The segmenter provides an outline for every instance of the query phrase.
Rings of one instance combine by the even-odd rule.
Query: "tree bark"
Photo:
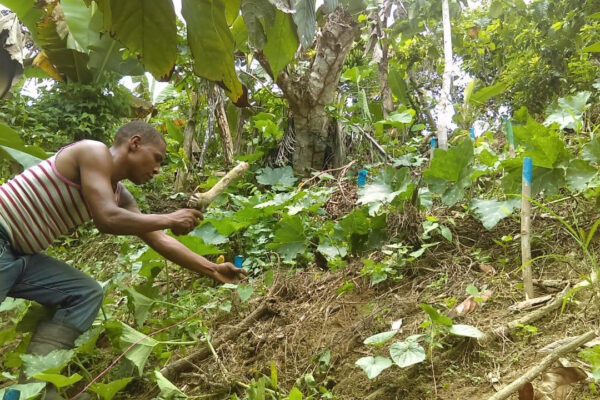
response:
[[[333,102],[336,92],[344,61],[358,32],[358,25],[352,16],[340,7],[330,14],[316,42],[315,51],[315,56],[311,64],[303,73],[282,71],[275,79],[282,91],[290,106],[290,113],[295,129],[295,150],[293,154],[293,168],[299,175],[307,175],[313,170],[322,170],[333,157],[335,144],[333,142],[334,135],[330,135],[329,130],[331,119],[326,111],[325,106]],[[272,75],[268,62],[263,54],[258,54],[258,60],[268,72]]]
[[[197,116],[199,109],[199,95],[198,91],[193,91],[188,114],[188,119],[183,136],[183,149],[190,163],[193,163],[193,150],[192,152],[197,123]],[[175,183],[175,191],[178,192],[182,191],[187,178],[187,170],[180,167],[177,171]]]
[[[384,118],[388,118],[389,114],[394,110],[393,96],[389,84],[388,76],[389,62],[389,44],[387,36],[384,30],[386,28],[388,17],[391,11],[392,4],[392,0],[385,0],[380,10],[374,12],[374,28],[377,39],[373,53],[373,60],[378,66],[378,77],[380,86],[382,105],[382,109]]]
[[[224,103],[220,88],[213,84],[211,91],[211,96],[213,97],[215,114],[216,119],[219,130],[224,159],[227,166],[231,166],[233,163],[233,142],[229,126]]]
[[[438,127],[437,134],[439,147],[444,150],[448,148],[448,127],[451,117],[451,107],[450,94],[452,83],[452,72],[453,60],[451,34],[451,26],[449,10],[449,4],[448,0],[442,0],[443,38],[444,36],[444,58],[445,62],[442,83],[442,88],[440,102],[440,115],[438,119]]]

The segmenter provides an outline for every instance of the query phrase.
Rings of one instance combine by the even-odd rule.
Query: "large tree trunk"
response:
[[[443,35],[444,39],[444,58],[445,62],[443,76],[442,89],[440,101],[440,114],[438,120],[438,129],[437,134],[439,147],[446,150],[448,146],[448,126],[452,117],[451,112],[452,105],[450,99],[450,95],[452,83],[452,72],[453,60],[451,34],[451,27],[448,0],[442,0]]]
[[[335,96],[344,61],[358,32],[358,25],[352,16],[343,9],[339,8],[330,14],[316,42],[315,51],[315,56],[310,66],[301,74],[282,71],[276,79],[277,84],[282,90],[290,106],[290,115],[293,120],[295,137],[295,149],[293,155],[293,168],[299,175],[307,175],[313,170],[321,170],[334,159],[335,150],[334,135],[330,135],[329,127],[332,122],[325,109],[325,105],[332,103]],[[270,72],[269,64],[261,53],[258,58],[262,65]]]
[[[197,116],[199,109],[199,92],[193,92],[188,113],[188,119],[183,136],[183,148],[190,164],[193,164],[193,145],[195,138],[197,123]],[[177,170],[175,184],[175,191],[178,192],[183,190],[187,177],[187,171],[181,168]]]
[[[215,115],[219,129],[224,158],[226,165],[231,166],[233,163],[233,142],[231,134],[224,104],[223,97],[221,94],[221,89],[214,85],[213,84],[211,91],[211,96],[213,97],[215,106]]]

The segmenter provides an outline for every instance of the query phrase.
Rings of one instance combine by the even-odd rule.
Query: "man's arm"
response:
[[[169,214],[145,214],[133,212],[118,206],[114,200],[114,194],[111,181],[112,163],[112,157],[107,147],[100,143],[90,141],[86,143],[85,154],[76,158],[79,169],[83,195],[90,207],[95,225],[102,233],[121,234],[137,234],[170,228],[182,233],[187,233],[197,225],[200,213],[193,210],[182,210]]]
[[[175,239],[167,235],[161,230],[156,231],[141,233],[137,235],[148,245],[164,257],[172,262],[192,271],[205,275],[223,283],[227,283],[242,279],[245,275],[244,271],[230,263],[216,264],[197,254],[192,251]],[[134,213],[140,213],[135,200],[131,194],[124,188],[122,188],[121,195],[120,206]]]

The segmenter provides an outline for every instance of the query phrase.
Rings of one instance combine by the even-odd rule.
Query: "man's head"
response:
[[[146,182],[160,171],[160,166],[165,157],[166,147],[166,143],[162,135],[153,127],[149,124],[142,121],[132,121],[122,126],[115,135],[113,146],[115,148],[122,148],[127,151],[127,158],[129,165],[129,174],[128,178],[135,184],[141,184]]]

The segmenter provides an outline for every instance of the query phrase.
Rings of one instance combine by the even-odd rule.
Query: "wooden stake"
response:
[[[521,228],[521,237],[523,276],[524,289],[527,300],[534,298],[532,272],[530,262],[531,258],[530,237],[530,232],[531,210],[530,205],[532,178],[532,161],[530,157],[524,157],[523,163],[522,186]]]

